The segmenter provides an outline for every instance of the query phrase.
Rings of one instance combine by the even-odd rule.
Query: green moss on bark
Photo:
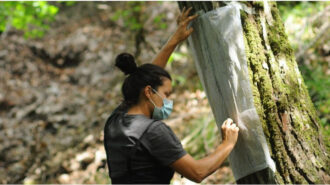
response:
[[[285,163],[283,163],[283,152],[280,152],[280,150],[274,150],[275,148],[279,148],[284,145],[281,141],[281,136],[279,132],[275,129],[276,122],[273,121],[275,116],[274,111],[276,105],[272,98],[272,83],[268,75],[268,71],[262,67],[262,63],[266,62],[266,56],[262,53],[264,53],[264,49],[261,43],[262,41],[259,34],[258,27],[255,23],[253,18],[251,15],[247,15],[245,12],[241,12],[242,17],[242,23],[246,39],[245,46],[250,77],[251,86],[253,91],[254,100],[255,106],[257,110],[262,123],[267,142],[269,146],[272,159],[275,159],[276,165],[281,174],[289,174],[285,169]],[[286,180],[282,180],[281,175],[277,174],[277,181],[284,183]]]
[[[273,24],[271,25],[267,24],[269,32],[269,43],[275,56],[279,55],[281,53],[288,54],[286,55],[290,56],[293,54],[293,51],[288,41],[287,35],[286,35],[285,31],[284,26],[275,3],[271,3],[271,13],[274,20]]]
[[[280,183],[321,183],[317,168],[325,166],[324,158],[320,157],[316,157],[311,151],[315,151],[320,156],[318,141],[313,136],[318,135],[317,128],[309,126],[313,120],[317,120],[314,107],[311,103],[308,93],[296,64],[293,51],[288,42],[282,22],[280,18],[275,4],[271,2],[271,11],[273,18],[272,25],[267,24],[263,14],[259,7],[256,15],[248,15],[244,12],[241,12],[242,23],[245,35],[245,43],[248,62],[250,79],[256,108],[261,119],[264,131],[270,148],[272,148],[271,155],[275,161],[278,169],[277,180]],[[262,32],[264,24],[266,27],[266,35]],[[318,162],[310,160],[310,158],[321,159]]]

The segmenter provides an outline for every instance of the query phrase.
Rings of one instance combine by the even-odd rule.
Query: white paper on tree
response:
[[[198,12],[200,15],[190,26],[194,27],[194,31],[188,39],[198,73],[207,96],[219,130],[220,132],[222,123],[228,118],[232,118],[238,125],[240,129],[238,141],[229,157],[229,161],[236,180],[263,169],[270,167],[275,173],[275,165],[270,155],[259,117],[254,106],[252,91],[250,86],[246,55],[244,47],[243,32],[240,15],[241,6],[236,3],[231,3],[226,6],[204,13]]]

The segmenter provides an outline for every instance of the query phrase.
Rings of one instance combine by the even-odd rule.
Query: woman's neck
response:
[[[147,105],[143,105],[145,106],[138,104],[136,105],[134,105],[128,109],[127,114],[132,115],[138,114],[142,114],[146,116],[147,117],[151,117],[150,111],[148,109]]]

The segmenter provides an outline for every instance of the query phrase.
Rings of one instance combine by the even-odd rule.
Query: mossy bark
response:
[[[270,151],[271,156],[276,164],[276,169],[275,178],[276,182],[281,184],[293,183],[297,184],[306,183],[328,183],[330,173],[328,151],[325,149],[321,135],[318,117],[298,68],[293,51],[288,41],[280,15],[275,2],[244,2],[245,5],[254,9],[254,14],[249,14],[241,10],[241,19],[244,32],[244,37],[245,47],[250,77],[250,82],[253,93],[255,106],[258,112]],[[201,9],[209,11],[221,6],[226,5],[222,2],[178,2],[180,10],[184,7],[193,7],[192,14]],[[270,176],[271,171],[266,169],[238,180],[237,183],[271,183]]]

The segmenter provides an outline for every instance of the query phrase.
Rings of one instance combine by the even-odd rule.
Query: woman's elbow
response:
[[[203,179],[199,177],[193,177],[188,179],[196,183],[201,183]]]
[[[206,177],[206,175],[201,171],[196,171],[194,176],[193,181],[197,183],[201,183]]]
[[[202,178],[198,178],[194,180],[194,182],[199,183],[201,183],[203,179]]]
[[[190,172],[190,173],[184,175],[184,177],[185,177],[190,180],[196,183],[201,183],[204,179],[205,178],[202,173],[201,173],[194,169],[193,168]]]

